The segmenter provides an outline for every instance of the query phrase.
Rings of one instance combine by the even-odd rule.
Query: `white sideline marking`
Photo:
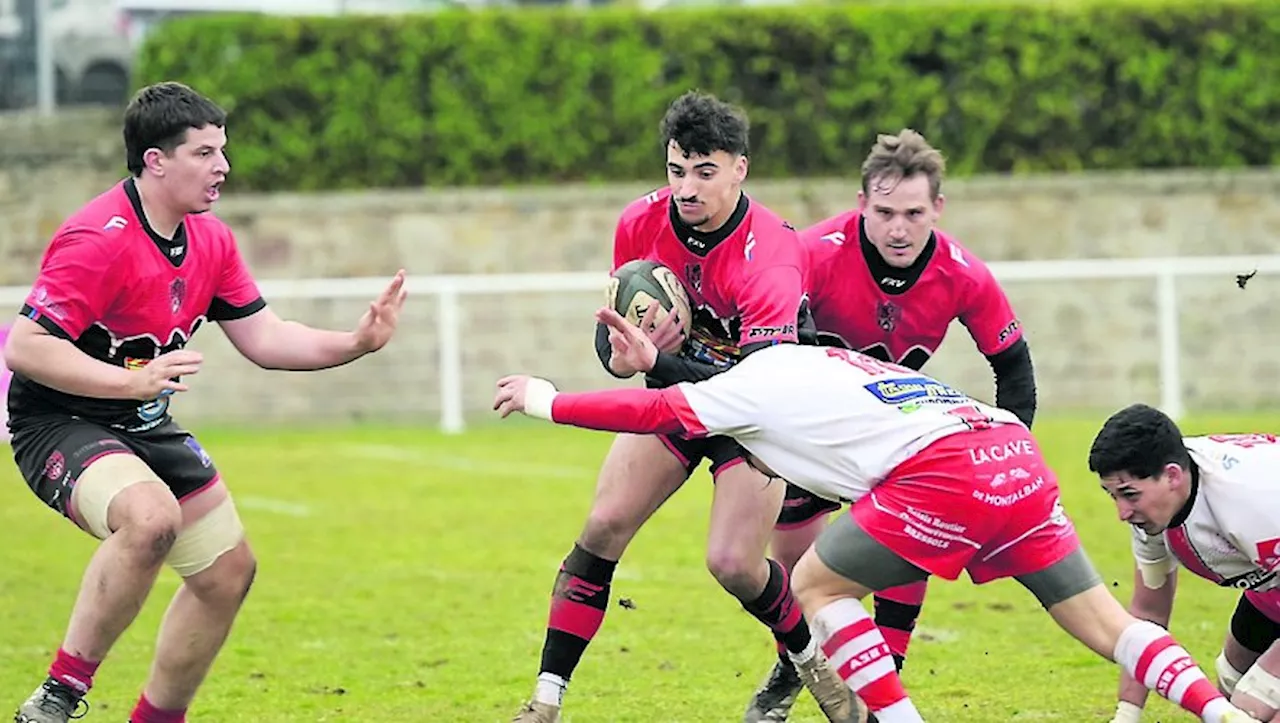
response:
[[[347,445],[340,448],[343,453],[359,458],[420,463],[434,468],[504,477],[533,478],[581,479],[592,483],[597,475],[596,470],[581,467],[550,465],[506,463],[469,458],[447,453],[429,453],[394,445],[367,444],[363,445]]]
[[[308,517],[312,514],[310,507],[304,504],[269,498],[254,496],[238,496],[234,498],[237,506],[242,508],[276,513],[296,517]]]

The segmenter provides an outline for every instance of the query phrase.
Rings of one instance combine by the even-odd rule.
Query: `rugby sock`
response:
[[[129,718],[130,723],[185,723],[185,717],[186,709],[174,710],[163,710],[156,707],[142,694]]]
[[[552,595],[547,632],[543,648],[539,684],[535,692],[535,699],[541,702],[558,706],[565,687],[591,640],[601,627],[608,604],[611,579],[618,562],[601,558],[576,545],[565,559],[557,576]]]
[[[813,616],[814,633],[822,640],[822,649],[839,676],[867,705],[880,723],[923,723],[923,719],[909,698],[894,667],[887,643],[860,601],[853,598],[844,598],[826,605]]]
[[[878,592],[874,598],[875,623],[879,628],[893,656],[897,670],[902,671],[911,638],[918,618],[927,589],[927,580]]]
[[[803,616],[802,611],[791,590],[788,572],[776,560],[768,559],[769,577],[761,594],[752,601],[743,603],[743,608],[772,630],[777,641],[790,653],[801,653],[809,646],[811,639],[809,628]]]
[[[1133,677],[1155,692],[1199,717],[1206,723],[1219,723],[1224,712],[1231,709],[1228,702],[1202,672],[1188,653],[1162,628],[1148,621],[1135,621],[1122,632],[1117,642],[1114,657]]]
[[[93,683],[93,678],[101,661],[88,661],[73,655],[60,647],[49,669],[48,674],[51,678],[76,690],[83,696],[89,691]]]

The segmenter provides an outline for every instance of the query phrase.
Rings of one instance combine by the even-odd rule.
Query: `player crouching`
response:
[[[1167,627],[1174,600],[1177,564],[1217,585],[1243,590],[1217,663],[1219,687],[1232,703],[1262,721],[1280,722],[1280,578],[1280,487],[1274,477],[1280,465],[1280,440],[1269,434],[1227,434],[1184,438],[1175,422],[1159,410],[1140,404],[1125,408],[1108,419],[1096,437],[1089,454],[1089,469],[1099,475],[1103,489],[1114,498],[1120,520],[1132,525],[1135,574],[1131,613]],[[1126,672],[1121,679],[1118,708],[1112,723],[1139,723],[1152,673],[1139,682]]]

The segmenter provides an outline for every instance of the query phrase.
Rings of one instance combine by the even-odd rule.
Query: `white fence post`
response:
[[[439,291],[438,326],[441,422],[442,431],[449,434],[461,433],[465,428],[462,376],[462,354],[461,323],[458,290],[450,285],[444,285]]]

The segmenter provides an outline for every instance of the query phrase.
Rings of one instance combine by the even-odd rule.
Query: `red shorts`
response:
[[[1020,425],[1002,425],[988,429],[956,433],[936,441],[894,469],[886,479],[851,507],[851,515],[870,536],[906,560],[932,574],[954,581],[964,569],[975,583],[1039,572],[1061,561],[1081,545],[1073,526],[1061,507],[1057,482],[1029,431]]]

